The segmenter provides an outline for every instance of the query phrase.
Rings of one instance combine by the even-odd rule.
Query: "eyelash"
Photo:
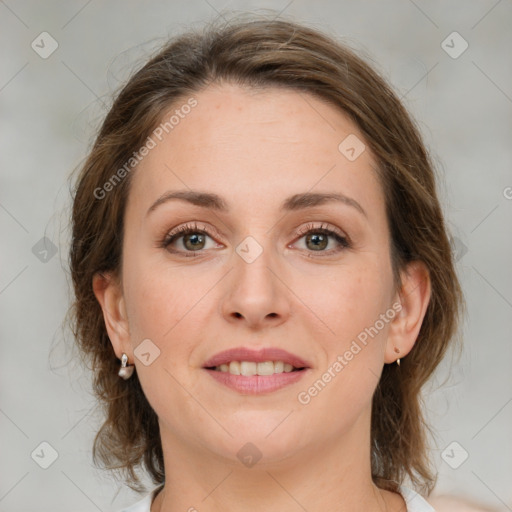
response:
[[[199,253],[205,250],[191,251],[181,251],[171,250],[168,248],[170,244],[188,234],[195,233],[205,234],[211,238],[218,235],[210,233],[208,229],[200,229],[196,223],[184,225],[178,228],[174,231],[166,235],[159,245],[160,248],[163,248],[175,254],[182,254],[186,257],[198,257],[195,253]],[[332,229],[330,229],[322,224],[320,227],[309,224],[297,232],[299,239],[310,233],[318,233],[327,235],[332,237],[340,244],[341,248],[337,249],[332,249],[328,251],[319,251],[326,255],[330,255],[351,247],[351,243],[348,237]],[[316,251],[307,251],[311,253]]]

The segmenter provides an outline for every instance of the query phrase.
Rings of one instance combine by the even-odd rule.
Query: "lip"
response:
[[[228,387],[235,391],[245,395],[256,395],[273,392],[297,382],[304,377],[305,374],[309,374],[312,370],[308,368],[298,371],[294,371],[286,373],[275,374],[268,376],[258,376],[260,375],[249,376],[233,375],[228,372],[224,372],[208,369],[206,369],[209,375],[219,383]]]
[[[273,347],[264,348],[257,350],[244,347],[238,347],[233,349],[229,349],[218,353],[208,360],[202,367],[206,369],[226,364],[232,361],[248,361],[252,362],[279,361],[290,364],[296,368],[310,368],[310,364],[296,355],[279,348]],[[304,372],[292,372],[301,374]],[[245,380],[249,377],[243,377]],[[267,376],[259,376],[262,377],[269,377]]]

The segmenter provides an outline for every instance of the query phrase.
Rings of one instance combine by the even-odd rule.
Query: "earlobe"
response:
[[[112,344],[117,357],[121,358],[123,352],[131,354],[130,336],[128,322],[124,297],[118,279],[111,274],[97,273],[93,277],[93,291],[102,309],[104,319],[107,332]]]
[[[429,272],[425,264],[420,261],[413,261],[408,264],[406,268],[401,274],[402,286],[397,295],[395,300],[400,303],[400,309],[391,323],[389,331],[385,354],[385,363],[391,363],[406,356],[412,349],[416,341],[429,304],[431,293],[431,284]]]

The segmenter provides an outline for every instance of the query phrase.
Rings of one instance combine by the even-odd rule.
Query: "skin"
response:
[[[453,496],[442,495],[440,496],[433,496],[427,501],[435,508],[436,512],[497,512],[497,509],[488,507],[489,506],[471,502],[466,499]]]
[[[205,512],[236,511],[245,502],[255,511],[392,511],[407,510],[402,496],[378,489],[371,480],[370,449],[371,399],[384,365],[406,355],[415,343],[430,297],[430,281],[426,267],[417,261],[402,272],[403,288],[395,289],[391,268],[389,235],[383,194],[374,170],[375,161],[368,148],[354,161],[349,161],[337,147],[351,133],[364,140],[356,126],[341,112],[311,95],[275,88],[256,90],[225,84],[193,94],[199,104],[142,160],[133,177],[125,215],[122,275],[95,275],[93,287],[104,314],[108,333],[118,359],[124,351],[135,366],[144,392],[159,418],[167,483],[153,503],[151,511],[171,512],[197,509]],[[265,395],[254,396],[238,393],[216,382],[201,366],[217,352],[234,347],[280,347],[311,362],[309,374],[297,383]],[[308,389],[356,339],[398,300],[402,309],[306,406],[297,400],[298,393]],[[217,193],[229,204],[230,212],[218,212],[179,200],[165,202],[147,216],[147,209],[166,191],[191,189]],[[291,195],[309,192],[338,192],[359,202],[366,215],[349,205],[336,202],[282,214],[280,204]],[[158,244],[173,229],[195,221],[211,233],[197,253],[181,238],[172,243],[177,255]],[[336,229],[351,239],[351,248],[344,248],[331,236],[319,252],[299,230],[311,224]],[[133,354],[137,346],[148,337],[161,353],[148,367]],[[248,235],[254,238],[264,251],[249,264],[235,250]],[[236,454],[248,441],[255,445],[263,457],[254,466],[246,468]]]

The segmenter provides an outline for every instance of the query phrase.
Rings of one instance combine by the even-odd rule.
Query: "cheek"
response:
[[[200,279],[188,280],[179,270],[170,271],[153,266],[131,266],[125,288],[127,300],[127,312],[129,319],[131,343],[136,356],[141,352],[142,341],[150,339],[151,343],[145,342],[151,359],[147,365],[142,358],[136,361],[137,371],[144,393],[154,409],[162,414],[173,403],[181,403],[183,408],[188,399],[179,383],[186,382],[190,371],[189,360],[197,342],[204,334],[204,326],[199,319],[205,318],[204,305],[201,301],[211,284]]]
[[[318,340],[322,346],[325,356],[313,382],[305,383],[303,403],[309,400],[320,410],[324,407],[342,410],[348,415],[357,415],[363,406],[369,404],[381,373],[384,360],[385,345],[390,321],[394,315],[384,316],[391,306],[389,302],[392,283],[392,277],[380,263],[366,260],[363,266],[349,269],[336,275],[336,279],[329,284],[327,293],[315,295],[317,304],[322,303],[322,310],[319,315],[330,328],[328,335]]]
[[[133,263],[127,265],[125,290],[127,299],[127,313],[129,320],[132,344],[135,348],[141,340],[149,338],[159,349],[162,356],[160,360],[169,370],[186,371],[190,352],[194,349],[193,342],[201,339],[204,335],[204,322],[200,321],[207,318],[206,306],[208,301],[206,299],[208,292],[216,282],[212,275],[198,271],[191,276],[191,272],[176,266],[163,266],[143,264],[142,257],[139,265]]]
[[[150,254],[143,250],[132,250],[125,253],[129,255],[126,259],[123,269],[124,275],[123,283],[127,300],[127,313],[130,320],[131,332],[147,336],[150,332],[155,338],[159,339],[177,323],[179,319],[184,314],[183,310],[189,308],[188,304],[192,299],[194,288],[198,286],[196,280],[186,282],[185,277],[179,268],[171,268],[154,261]]]
[[[318,390],[311,391],[318,394],[317,404],[336,404],[347,412],[351,410],[355,414],[363,404],[370,402],[382,370],[385,346],[390,323],[394,316],[390,301],[392,286],[392,277],[385,265],[377,262],[373,264],[367,260],[365,266],[343,276],[343,280],[337,287],[333,287],[334,291],[325,302],[329,309],[326,318],[335,333],[324,345],[327,353],[327,364],[319,370],[321,382],[318,382]]]
[[[372,326],[389,307],[392,288],[392,281],[390,273],[383,265],[369,259],[361,260],[361,264],[350,265],[330,274],[328,279],[324,281],[322,287],[311,287],[307,295],[308,302],[328,328],[329,334],[328,339],[332,339],[334,347],[340,349],[366,328]]]

